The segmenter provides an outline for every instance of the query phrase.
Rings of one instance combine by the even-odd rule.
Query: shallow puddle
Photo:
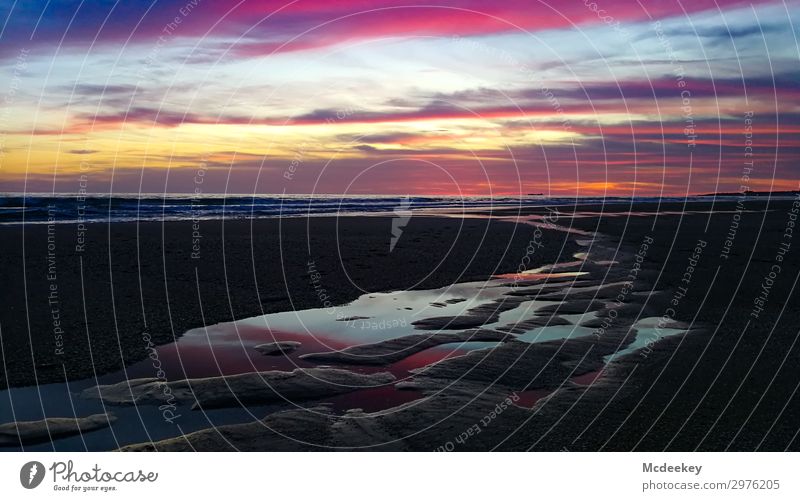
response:
[[[666,337],[672,336],[685,333],[686,329],[680,329],[660,327],[659,323],[662,319],[658,317],[649,317],[638,321],[632,326],[637,329],[636,339],[627,347],[603,358],[606,364],[622,356],[641,350],[643,355],[646,355],[650,345]]]

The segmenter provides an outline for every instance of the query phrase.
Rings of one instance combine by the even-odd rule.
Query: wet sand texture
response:
[[[44,420],[34,421],[24,421],[0,425],[0,446],[10,446],[27,445],[50,442],[52,440],[88,432],[107,427],[116,420],[112,413],[98,414],[85,417],[48,418]]]
[[[532,344],[506,338],[495,348],[477,350],[413,371],[413,380],[397,382],[397,388],[420,390],[426,397],[385,411],[336,413],[327,405],[273,412],[254,423],[225,426],[151,444],[131,445],[124,450],[328,450],[332,449],[433,450],[455,441],[457,450],[797,450],[800,425],[800,381],[796,369],[800,361],[800,304],[796,287],[800,271],[800,255],[788,254],[757,322],[752,318],[753,302],[775,261],[776,250],[785,237],[787,202],[748,202],[730,252],[720,257],[733,220],[731,213],[704,214],[712,205],[692,203],[688,214],[622,217],[623,210],[656,211],[652,204],[614,205],[612,218],[597,214],[558,223],[604,235],[598,241],[609,251],[580,266],[590,277],[574,279],[576,286],[563,290],[532,280],[503,300],[454,317],[441,317],[428,326],[459,336],[496,317],[495,310],[530,299],[532,293],[567,302],[541,307],[534,312],[546,321],[591,311],[597,316],[582,323],[599,328],[598,320],[613,315],[615,321],[598,336],[592,335]],[[374,286],[370,290],[393,290],[413,285],[448,251],[440,244],[456,233],[460,220],[411,219],[428,238],[411,237],[405,254],[388,253],[389,232],[378,231],[380,218],[355,218],[347,223],[348,243],[329,254],[312,252],[338,302],[359,295],[354,284]],[[300,292],[292,295],[294,307],[317,307],[319,299],[306,280],[307,252],[270,272],[288,275],[264,284],[265,270],[240,272],[242,262],[252,262],[242,238],[230,245],[240,264],[228,270],[237,275],[212,285],[201,279],[200,288],[208,318],[223,320],[266,307],[277,311],[292,309],[278,285],[295,284]],[[428,288],[515,271],[531,236],[531,227],[501,223],[488,224],[491,237],[482,243],[478,237],[488,223],[477,221],[466,239],[456,238],[454,252],[420,285]],[[40,309],[29,316],[36,327],[34,361],[27,352],[26,317],[3,319],[4,359],[9,361],[16,383],[34,381],[32,367],[43,379],[63,376],[63,368],[45,354],[52,349],[47,315],[33,291],[41,291],[47,280],[40,278],[39,287],[26,289]],[[174,290],[187,305],[175,304],[173,325],[197,327],[197,285],[192,279],[193,269],[177,239],[186,228],[178,225],[168,232],[166,259],[179,271],[166,280],[172,305]],[[119,263],[106,264],[99,258],[93,279],[104,300],[88,303],[99,310],[90,322],[90,336],[98,336],[97,327],[109,321],[106,304],[109,287],[132,304],[117,310],[118,318],[137,319],[142,306],[136,272],[126,281],[101,281]],[[630,345],[639,333],[631,326],[643,318],[659,317],[672,310],[666,326],[688,328],[685,334],[667,337],[606,364],[604,358]],[[115,349],[136,360],[142,325],[133,319],[101,332],[113,341],[94,348],[112,357]],[[576,235],[552,234],[553,245],[529,267],[574,260],[573,253],[593,249],[575,244]],[[634,262],[635,253],[645,239],[653,240],[632,288],[619,305],[612,304]],[[157,286],[145,296],[150,332],[169,323],[157,313],[165,301]],[[376,344],[337,356],[363,355],[380,364],[392,349],[406,350],[408,345]],[[516,392],[541,390],[547,395],[528,408],[513,403],[494,411]],[[674,294],[686,285],[684,272],[699,239],[708,244],[677,304]],[[331,244],[323,237],[336,235],[334,220],[315,223],[316,250]],[[274,241],[265,240],[257,256],[272,256],[271,265],[282,262]],[[160,257],[147,258],[142,265],[157,277],[166,269]],[[294,248],[302,248],[305,221],[296,221]],[[85,352],[72,353],[84,368],[67,367],[69,375],[85,373]],[[11,294],[14,283],[3,292],[18,313],[22,303]],[[488,254],[470,264],[471,245]],[[477,425],[482,431],[460,442],[455,439]],[[603,371],[587,385],[573,379]],[[714,210],[733,210],[736,204],[720,203]],[[680,212],[682,205],[672,203],[660,208]],[[580,207],[581,211],[603,212],[604,207]],[[161,224],[146,229],[159,237]],[[217,385],[208,392],[214,405]],[[166,284],[163,278],[142,287]],[[154,389],[143,383],[143,396]],[[580,288],[604,285],[592,292]],[[271,221],[259,229],[275,229]],[[170,340],[159,332],[157,342]]]
[[[309,260],[321,274],[321,285],[332,304],[345,304],[367,291],[387,291],[409,288],[432,289],[460,281],[482,280],[494,274],[516,270],[534,229],[502,222],[413,217],[390,254],[391,219],[376,217],[249,220],[245,221],[202,221],[201,259],[192,259],[192,223],[89,224],[84,253],[75,252],[76,226],[55,225],[55,247],[56,281],[48,280],[47,225],[0,227],[0,263],[5,277],[0,292],[4,371],[0,371],[0,388],[63,381],[65,373],[73,380],[111,372],[149,356],[144,331],[156,345],[171,342],[191,328],[273,312],[323,307],[323,303],[310,280]],[[532,257],[532,267],[570,256],[579,248],[559,232],[547,232],[549,247]],[[49,294],[52,285],[56,285],[63,356],[57,353]]]

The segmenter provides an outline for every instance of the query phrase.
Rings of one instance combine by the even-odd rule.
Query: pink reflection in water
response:
[[[313,367],[314,365],[298,357],[303,354],[345,348],[344,344],[331,339],[322,339],[303,334],[271,331],[262,327],[228,324],[220,324],[204,329],[197,329],[186,334],[176,342],[156,348],[157,357],[168,380],[209,377],[238,374],[247,372],[272,370],[291,371],[299,367]],[[253,348],[260,344],[278,341],[297,341],[302,344],[297,350],[287,355],[269,356],[263,355]],[[152,360],[148,359],[129,368],[129,377],[153,377]]]
[[[271,331],[262,327],[232,324],[228,323],[191,331],[174,343],[157,347],[155,353],[167,379],[174,380],[232,375],[257,371],[291,371],[297,368],[308,368],[318,366],[299,357],[304,354],[344,349],[350,345],[333,339],[310,336],[306,333]],[[333,405],[333,409],[339,412],[359,408],[368,413],[387,409],[422,398],[424,394],[415,390],[398,390],[393,383],[383,386],[360,389],[350,393],[324,399]],[[388,366],[367,366],[335,365],[334,367],[362,373],[389,371],[399,380],[408,379],[411,375],[409,371],[466,353],[475,347],[443,345],[430,348]],[[260,344],[279,341],[297,341],[302,345],[295,351],[285,355],[269,356],[263,355],[253,348]],[[153,377],[153,360],[149,358],[128,368],[127,372],[128,378]]]
[[[588,272],[561,272],[557,273],[514,273],[495,275],[494,278],[522,281],[535,280],[544,280],[556,278],[571,277],[576,277],[588,274]]]
[[[516,392],[516,396],[520,398],[515,402],[516,405],[521,407],[532,408],[538,401],[552,393],[552,390],[540,389],[536,389],[534,390],[525,390]]]

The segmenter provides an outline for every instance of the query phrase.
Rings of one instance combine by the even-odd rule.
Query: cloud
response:
[[[742,38],[752,36],[759,36],[775,33],[781,33],[787,29],[786,25],[772,24],[759,24],[761,25],[743,26],[695,26],[690,28],[686,27],[669,29],[664,32],[667,36],[682,36],[729,40],[735,38]]]
[[[214,44],[232,40],[231,54],[236,57],[249,57],[320,48],[346,42],[391,36],[474,36],[511,32],[544,30],[603,23],[599,15],[579,1],[532,4],[526,0],[511,0],[489,3],[477,0],[442,0],[433,5],[423,5],[411,0],[343,0],[335,2],[324,0],[300,0],[288,3],[283,0],[218,0],[213,2],[196,0],[160,0],[156,2],[119,2],[111,0],[88,2],[77,0],[27,0],[0,7],[0,17],[8,20],[0,54],[10,55],[23,46],[64,50],[77,47],[129,44],[145,44],[153,48],[162,40],[203,38]],[[619,0],[608,6],[606,14],[621,22],[642,21],[697,12],[748,5],[752,2],[741,0],[697,0],[683,4],[671,2],[645,2],[645,7],[636,0]]]
[[[583,84],[579,82],[561,82],[551,88],[552,98],[542,93],[542,89],[537,87],[504,91],[481,88],[445,94],[441,93],[419,94],[416,99],[422,103],[413,107],[411,99],[404,101],[401,106],[389,106],[392,100],[379,110],[357,109],[348,111],[344,118],[342,110],[322,108],[290,116],[249,115],[227,113],[205,114],[188,109],[182,110],[168,106],[130,106],[130,99],[102,101],[109,110],[98,113],[79,112],[64,129],[63,133],[82,133],[91,130],[115,128],[126,124],[149,127],[175,127],[185,124],[216,125],[251,125],[284,126],[395,123],[415,121],[460,120],[492,121],[522,119],[545,121],[557,115],[562,119],[580,115],[601,116],[609,113],[633,116],[658,112],[667,120],[680,110],[685,92],[689,93],[696,114],[721,114],[724,99],[743,100],[745,95],[756,104],[768,106],[777,100],[800,100],[800,72],[795,71],[768,76],[712,79],[686,78],[684,87],[679,87],[673,76],[642,80],[594,82]],[[341,140],[349,141],[401,144],[454,138],[446,133],[392,131],[372,133],[360,139],[351,135]],[[82,85],[79,89],[83,96],[102,90],[101,86]],[[41,128],[34,134],[49,135],[59,132]],[[114,92],[123,95],[131,89],[127,86],[119,86]]]

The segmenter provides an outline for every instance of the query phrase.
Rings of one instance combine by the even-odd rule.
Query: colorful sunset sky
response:
[[[798,1],[667,0],[432,1],[372,0],[158,0],[152,1],[4,0],[0,1],[0,191],[126,193],[232,193],[416,194],[501,196],[534,193],[557,196],[635,196],[695,194],[721,191],[798,189],[800,174],[800,56]]]

